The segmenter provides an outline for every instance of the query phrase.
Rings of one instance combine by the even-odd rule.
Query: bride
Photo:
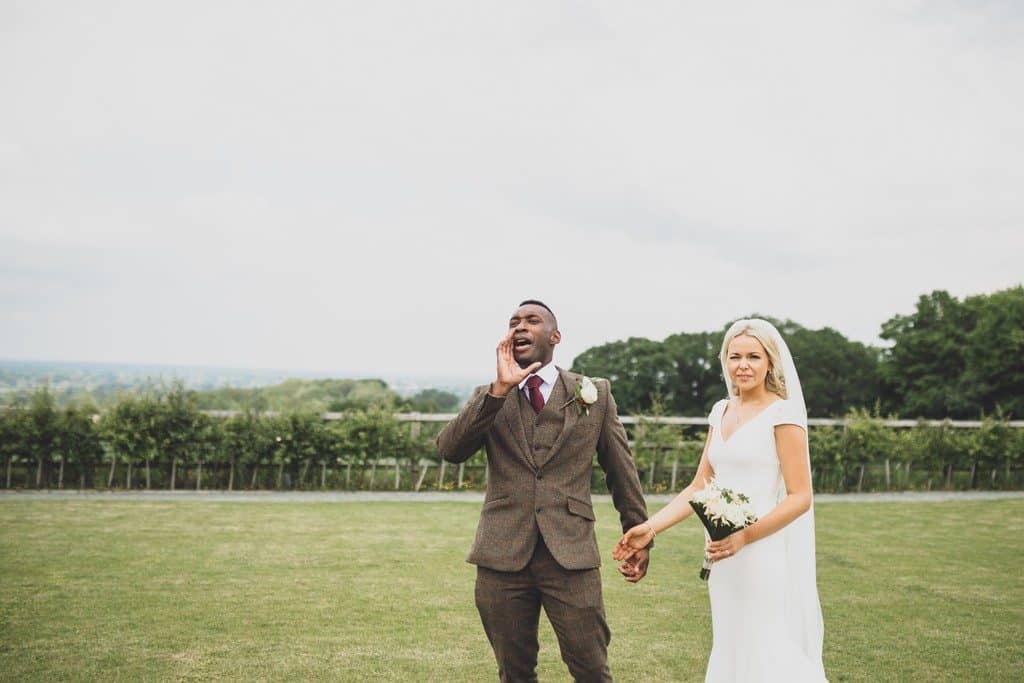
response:
[[[713,476],[721,486],[748,495],[759,521],[718,542],[707,542],[706,552],[714,564],[708,583],[711,607],[713,643],[705,677],[706,682],[798,681],[819,683],[826,680],[822,660],[823,624],[816,583],[813,506],[807,435],[806,407],[792,356],[775,327],[760,318],[735,321],[725,335],[720,356],[729,396],[715,404],[708,418],[710,428],[694,481],[673,500],[644,523],[627,530],[612,553],[617,560],[627,559],[650,543],[655,536],[693,514],[688,500]]]

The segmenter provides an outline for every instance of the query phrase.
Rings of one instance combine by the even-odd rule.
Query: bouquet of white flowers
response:
[[[715,479],[705,480],[705,487],[691,497],[690,504],[702,522],[713,541],[719,541],[757,521],[757,517],[752,511],[749,498],[745,495],[720,486]],[[706,552],[699,578],[707,581],[711,568],[711,561]]]

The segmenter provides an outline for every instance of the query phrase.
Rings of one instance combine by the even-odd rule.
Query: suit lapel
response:
[[[547,460],[554,458],[558,451],[574,428],[579,418],[579,413],[573,402],[568,402],[574,398],[578,382],[575,376],[563,369],[558,368],[560,378],[566,392],[565,396],[560,400],[558,405],[552,405],[553,409],[563,411],[564,419],[562,430],[549,451]]]
[[[502,410],[508,427],[518,444],[523,457],[533,469],[537,469],[530,444],[527,439],[521,409],[520,392],[519,388],[514,388],[515,395],[507,396]]]

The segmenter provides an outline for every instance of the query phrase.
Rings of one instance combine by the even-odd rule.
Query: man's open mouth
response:
[[[521,350],[532,346],[532,340],[525,338],[518,338],[513,340],[513,345],[516,350]]]

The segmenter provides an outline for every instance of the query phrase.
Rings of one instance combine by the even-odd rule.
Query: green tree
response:
[[[892,429],[884,426],[883,421],[877,412],[873,414],[865,409],[856,409],[847,414],[845,428],[842,433],[843,456],[848,466],[854,466],[858,468],[856,488],[858,492],[862,490],[864,477],[870,463],[886,461],[896,448],[896,435]]]
[[[671,359],[671,375],[663,394],[664,406],[667,413],[678,415],[707,415],[715,403],[727,394],[718,356],[723,334],[703,331],[703,333],[682,333],[668,336],[662,344]]]
[[[158,409],[153,422],[153,435],[155,444],[161,456],[170,462],[171,468],[169,488],[175,491],[177,483],[177,468],[179,463],[187,465],[197,452],[199,421],[199,412],[196,406],[194,395],[186,390],[181,382],[175,382],[169,391],[161,397],[157,405]]]
[[[408,461],[417,452],[414,442],[409,433],[394,417],[390,411],[378,409],[371,409],[348,414],[340,426],[342,441],[342,449],[352,461],[362,464],[370,463],[371,471],[368,487],[374,488],[377,468],[382,457],[393,457],[397,462]]]
[[[283,435],[286,431],[286,425],[282,417],[276,416],[274,417],[253,417],[251,424],[251,433],[246,450],[242,452],[243,462],[252,466],[249,488],[254,490],[258,488],[260,467],[264,465],[271,465],[275,460],[275,455],[282,446]]]
[[[973,296],[961,301],[941,290],[919,298],[914,314],[895,316],[883,324],[881,336],[893,344],[883,352],[880,369],[882,396],[887,408],[905,416],[933,418],[975,419],[982,413],[992,413],[999,405],[1008,415],[1024,416],[1024,361],[1024,286],[990,294]]]
[[[255,412],[248,410],[228,418],[222,425],[224,437],[224,448],[229,466],[228,491],[233,490],[235,485],[236,471],[240,464],[252,464],[254,468],[258,466],[261,450],[260,444],[262,421]]]
[[[217,419],[199,412],[194,423],[195,441],[191,449],[192,460],[196,463],[196,490],[202,490],[203,468],[205,464],[218,464],[226,460],[227,444],[226,435],[221,422]]]
[[[808,433],[809,447],[809,454],[812,472],[812,483],[814,490],[819,491],[829,490],[834,491],[841,490],[846,477],[847,460],[844,453],[843,432],[841,428],[828,426],[811,428]]]
[[[1015,442],[1014,428],[1008,425],[1006,417],[999,407],[994,415],[983,416],[981,428],[966,433],[967,451],[971,460],[970,489],[978,488],[978,469],[987,469],[990,473],[990,486],[994,487],[1000,465],[1009,462],[1014,458]]]
[[[809,415],[816,416],[840,416],[851,408],[872,406],[878,399],[879,391],[878,369],[880,350],[848,339],[836,330],[827,327],[813,331],[786,320],[779,328],[790,349],[799,373]]]
[[[27,410],[27,423],[30,455],[37,463],[35,482],[37,488],[42,487],[44,468],[54,455],[57,432],[57,416],[54,397],[48,386],[44,385],[31,393]]]
[[[667,401],[673,401],[675,389],[675,369],[672,358],[663,343],[636,337],[621,341],[612,342],[586,350],[573,361],[572,370],[593,377],[602,377],[611,381],[616,401],[620,411],[627,414],[649,412],[654,396],[660,396]]]
[[[431,388],[422,390],[407,399],[404,408],[412,412],[429,413],[447,413],[454,412],[458,409],[460,402],[459,398],[455,394],[445,391]]]
[[[964,350],[964,370],[962,380],[959,385],[973,410],[969,416],[974,418],[980,411],[990,415],[1000,408],[1004,414],[1024,420],[1024,287],[1018,287],[986,295],[968,297],[963,306],[970,311],[974,324],[966,336]]]
[[[12,484],[12,466],[20,459],[26,459],[31,449],[29,436],[30,430],[27,411],[21,408],[13,407],[0,408],[0,451],[5,461],[5,488],[10,489]]]
[[[146,489],[151,487],[151,461],[156,443],[156,424],[159,419],[160,407],[156,400],[149,396],[138,397],[129,395],[121,397],[115,405],[105,413],[101,421],[101,434],[109,446],[107,452],[111,466],[108,476],[107,487],[112,487],[116,466],[119,460],[125,462],[129,469],[126,480],[127,486],[131,488],[131,470],[134,464],[145,463]]]
[[[286,463],[301,463],[301,471],[295,484],[300,486],[304,484],[310,466],[320,455],[325,450],[326,432],[320,415],[313,413],[291,413],[285,417],[286,430],[284,440],[284,448],[286,457],[279,459],[278,487],[281,487],[281,476],[283,468]]]
[[[90,407],[69,406],[60,411],[57,419],[55,447],[60,457],[60,468],[58,480],[58,488],[63,488],[65,462],[71,462],[79,466],[79,489],[85,488],[86,473],[91,471],[104,452],[100,437],[100,431],[93,419],[94,409]]]
[[[974,327],[974,315],[959,301],[944,291],[936,291],[920,298],[912,315],[898,315],[885,322],[880,337],[893,343],[883,354],[880,369],[883,404],[886,408],[904,416],[931,418],[976,416],[978,411],[964,392],[961,380],[965,370],[964,350],[968,333]]]

